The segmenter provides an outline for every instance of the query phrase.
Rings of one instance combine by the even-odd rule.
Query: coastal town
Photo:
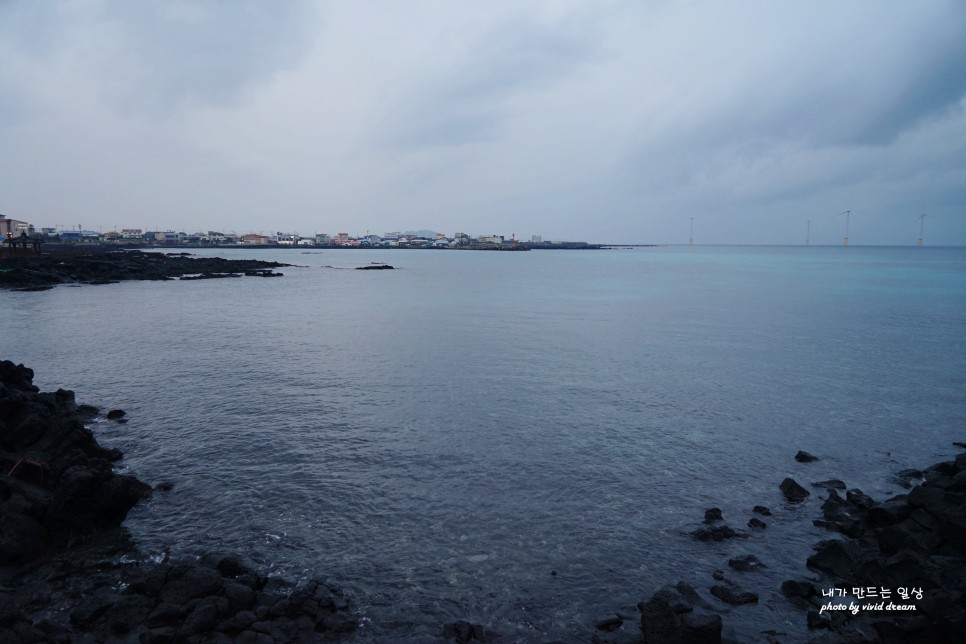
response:
[[[274,231],[268,234],[261,232],[244,233],[209,231],[188,233],[170,230],[147,230],[139,228],[126,228],[104,232],[76,228],[38,227],[29,222],[0,216],[0,234],[7,243],[26,237],[30,242],[78,245],[112,245],[128,247],[296,247],[319,248],[403,248],[485,250],[576,249],[599,249],[601,245],[578,241],[544,241],[540,235],[534,235],[528,240],[521,240],[512,235],[508,238],[503,235],[491,234],[472,236],[459,231],[451,235],[428,230],[386,232],[382,235],[369,233],[354,235],[344,232],[334,234],[318,233],[308,236],[293,232]]]

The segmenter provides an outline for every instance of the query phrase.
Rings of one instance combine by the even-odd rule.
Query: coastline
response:
[[[838,479],[812,482],[808,488],[787,477],[779,486],[785,504],[774,512],[794,511],[819,494],[821,517],[813,520],[815,526],[829,530],[829,538],[817,542],[805,565],[814,575],[782,582],[781,595],[801,614],[800,632],[761,631],[762,640],[772,643],[792,641],[827,642],[941,642],[966,641],[966,450],[966,442],[952,444],[961,451],[952,459],[921,469],[907,469],[895,473],[894,481],[910,491],[878,501]],[[701,590],[683,582],[663,587],[646,602],[639,603],[641,639],[646,644],[665,642],[720,642],[727,632],[727,615],[732,611],[760,611],[755,574],[768,565],[751,553],[723,561],[719,569],[706,572],[710,586]],[[701,542],[748,538],[750,532],[729,526],[717,507],[705,511],[704,525],[690,534]],[[748,530],[767,532],[767,521],[774,513],[762,505],[749,511]],[[804,465],[820,458],[800,451],[794,459]],[[777,542],[769,552],[758,552],[766,560],[782,550]],[[597,639],[601,642],[628,642],[632,639]]]
[[[138,641],[143,642],[275,641],[324,641],[354,630],[357,624],[342,591],[317,578],[301,582],[267,577],[236,556],[212,555],[193,560],[148,559],[129,540],[121,525],[130,508],[153,493],[169,493],[167,485],[153,488],[133,476],[114,473],[112,464],[123,458],[119,450],[102,448],[85,425],[100,417],[109,422],[126,422],[124,410],[112,410],[102,416],[96,407],[76,404],[72,390],[41,393],[33,383],[33,370],[0,360],[0,555],[0,642]]]
[[[318,578],[296,581],[268,577],[235,556],[208,555],[192,561],[151,560],[140,554],[121,525],[129,509],[149,494],[178,493],[162,485],[154,489],[133,477],[112,471],[122,454],[99,446],[85,422],[125,422],[121,409],[102,414],[96,408],[77,404],[70,390],[42,393],[32,384],[33,372],[24,366],[0,361],[0,457],[4,465],[0,479],[0,597],[0,639],[7,641],[57,641],[118,639],[148,641],[317,641],[349,637],[364,616],[354,612],[344,592]],[[799,631],[761,633],[765,641],[953,641],[966,637],[966,452],[923,470],[904,470],[895,476],[910,492],[877,502],[837,479],[800,485],[788,478],[781,485],[785,508],[750,508],[747,528],[732,528],[716,507],[707,509],[702,526],[683,537],[710,542],[747,537],[748,530],[765,532],[772,513],[795,510],[822,501],[816,524],[833,532],[806,562],[814,577],[785,580],[780,590],[800,616]],[[639,614],[608,617],[593,623],[595,642],[717,642],[727,637],[730,612],[758,610],[755,572],[767,563],[768,553],[759,552],[721,562],[720,569],[706,571],[709,586],[701,588],[682,583],[666,586],[638,605]],[[488,625],[461,621],[438,625],[442,641],[503,641]],[[802,465],[822,457],[799,453],[795,458]]]
[[[46,255],[4,257],[0,263],[0,288],[21,291],[47,290],[61,284],[80,285],[105,285],[130,280],[182,280],[242,277],[280,277],[284,274],[272,270],[292,265],[258,260],[188,257],[186,253],[143,253],[139,251],[117,251],[112,249],[100,252],[61,253]]]

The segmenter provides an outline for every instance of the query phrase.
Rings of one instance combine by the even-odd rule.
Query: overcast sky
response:
[[[925,211],[925,244],[966,244],[966,1],[787,1],[403,2],[67,1],[0,0],[0,213],[41,226],[110,230],[124,228],[359,234],[414,229],[598,242],[687,243],[692,217],[695,243],[804,243],[809,224],[812,244],[841,244],[848,210],[852,244],[915,244]]]

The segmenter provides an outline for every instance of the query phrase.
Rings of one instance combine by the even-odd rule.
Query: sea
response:
[[[626,633],[639,629],[638,604],[666,584],[686,581],[724,612],[725,635],[741,641],[805,639],[805,617],[779,593],[785,579],[819,579],[804,563],[816,542],[836,536],[814,525],[825,492],[810,483],[835,477],[879,500],[904,491],[894,474],[955,457],[953,442],[966,440],[966,248],[669,246],[520,252],[413,250],[200,249],[196,255],[284,261],[284,277],[125,283],[0,294],[0,357],[32,367],[41,390],[73,389],[79,402],[128,412],[126,425],[102,420],[91,426],[99,441],[126,454],[117,467],[151,484],[171,485],[131,511],[124,527],[145,558],[234,552],[275,575],[295,581],[318,577],[345,590],[359,627],[347,642],[432,642],[442,639],[443,624],[467,620],[510,642],[588,642],[598,621],[621,615]],[[760,597],[757,606],[727,607],[707,594],[716,570]],[[749,538],[703,543],[691,536],[712,506]],[[812,490],[812,497],[797,506],[784,502],[778,486],[788,476]],[[768,568],[752,574],[729,570],[728,559],[754,553]],[[819,457],[810,464],[794,460],[799,449]],[[354,270],[375,263],[389,263],[395,270]],[[765,520],[767,529],[745,527],[753,515]],[[751,513],[755,505],[771,508],[771,517]]]

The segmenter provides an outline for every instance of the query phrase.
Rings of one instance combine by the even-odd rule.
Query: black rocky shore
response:
[[[760,630],[755,641],[837,643],[937,643],[966,642],[966,451],[922,470],[899,471],[892,481],[911,491],[878,501],[837,479],[815,482],[810,485],[821,497],[820,516],[813,525],[829,530],[833,538],[819,542],[805,564],[815,575],[783,581],[780,592],[801,616],[799,631]],[[639,603],[640,620],[631,628],[622,627],[623,618],[601,620],[593,642],[695,643],[715,643],[729,640],[723,637],[727,618],[745,610],[744,621],[753,623],[761,588],[754,587],[753,573],[767,566],[753,553],[723,561],[720,569],[708,572],[710,587],[700,589],[683,582],[661,588],[648,601]],[[688,536],[703,542],[743,539],[766,529],[773,511],[763,505],[750,508],[747,529],[728,526],[719,507],[706,510],[703,524]],[[808,503],[813,492],[789,477],[779,484],[785,512]],[[820,459],[803,451],[793,457],[802,464]],[[953,446],[966,450],[966,443],[956,442]]]
[[[93,422],[125,422],[125,412],[77,404],[72,391],[38,392],[31,368],[0,360],[0,642],[311,642],[366,638],[344,592],[320,579],[293,581],[268,576],[232,554],[177,560],[145,557],[129,540],[120,524],[134,504],[160,490],[113,469],[121,453],[98,445],[87,425]],[[807,511],[814,504],[815,525],[829,530],[832,538],[819,542],[805,564],[813,574],[781,583],[780,594],[801,623],[789,632],[762,630],[755,642],[966,642],[966,452],[925,469],[897,472],[895,481],[910,492],[878,501],[837,479],[811,483],[811,490],[788,477],[779,484],[783,508],[749,507],[745,526],[731,528],[720,508],[708,508],[700,525],[680,538],[712,543],[766,533],[777,512]],[[752,552],[707,571],[708,586],[680,583],[665,586],[637,606],[636,615],[618,614],[596,621],[591,642],[665,644],[733,642],[727,620],[740,618],[753,623],[760,593],[779,590],[755,586],[755,573],[767,565]],[[459,621],[440,626],[439,641],[509,642],[486,625]],[[794,458],[804,468],[819,458],[800,451]]]
[[[0,642],[306,642],[335,640],[356,629],[357,622],[342,591],[317,579],[299,582],[267,577],[236,556],[210,556],[197,560],[151,560],[117,535],[129,509],[152,493],[152,488],[135,477],[116,473],[112,465],[123,457],[119,451],[100,447],[86,425],[96,419],[124,421],[123,410],[112,410],[102,417],[95,407],[77,404],[71,390],[42,393],[32,384],[33,370],[7,361],[0,361]]]
[[[111,284],[127,280],[185,280],[242,277],[279,277],[284,275],[272,270],[289,264],[257,260],[191,257],[183,253],[141,252],[130,251],[59,253],[34,256],[4,256],[0,262],[0,288],[23,291],[47,290],[61,284],[82,285],[96,285]]]

